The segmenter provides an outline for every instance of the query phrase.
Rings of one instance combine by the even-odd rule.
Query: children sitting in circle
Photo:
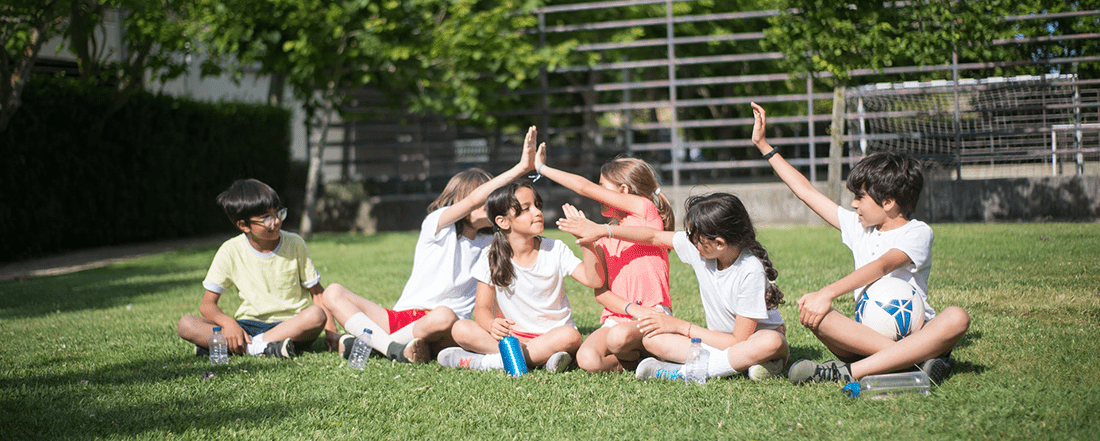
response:
[[[438,356],[439,364],[450,367],[462,367],[476,370],[503,369],[504,363],[498,348],[499,341],[508,336],[519,339],[527,366],[544,366],[549,372],[560,372],[569,366],[583,339],[574,323],[564,284],[565,277],[569,276],[592,289],[603,285],[603,272],[596,259],[594,246],[582,245],[583,261],[575,256],[565,243],[540,236],[544,229],[541,198],[528,180],[517,180],[492,192],[486,201],[486,214],[493,224],[494,234],[490,247],[475,264],[472,272],[478,283],[473,319],[458,320],[451,331],[455,341],[461,346],[444,349]]]

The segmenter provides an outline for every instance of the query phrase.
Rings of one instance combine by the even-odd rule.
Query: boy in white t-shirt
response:
[[[792,364],[788,375],[791,382],[826,381],[850,382],[868,375],[892,372],[918,365],[938,384],[951,372],[949,354],[968,329],[971,317],[962,309],[953,305],[935,313],[927,299],[927,283],[931,265],[932,230],[927,224],[909,218],[915,210],[923,183],[919,164],[914,159],[895,153],[874,153],[861,160],[850,172],[846,186],[855,194],[851,211],[844,209],[820,192],[796,169],[783,159],[765,139],[766,113],[759,105],[751,103],[755,118],[752,140],[778,175],[803,202],[829,224],[841,231],[842,241],[852,250],[856,269],[841,279],[799,299],[800,321],[840,360],[821,363],[802,359]],[[855,292],[885,276],[898,278],[912,285],[925,300],[925,324],[901,340],[895,341],[840,313],[830,305],[832,300],[848,292]]]
[[[217,200],[231,221],[243,234],[228,240],[220,247],[203,282],[205,293],[200,304],[201,316],[184,316],[178,323],[178,335],[195,344],[195,355],[205,355],[214,326],[221,326],[230,353],[290,358],[296,355],[295,343],[306,348],[317,338],[323,328],[326,332],[326,347],[336,349],[338,336],[334,320],[322,305],[321,297],[324,290],[303,239],[299,235],[280,230],[288,210],[282,206],[278,194],[269,186],[255,179],[235,181]],[[222,294],[235,285],[242,303],[232,318],[216,305]]]

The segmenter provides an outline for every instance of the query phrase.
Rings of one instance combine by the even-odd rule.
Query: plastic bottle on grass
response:
[[[372,331],[369,329],[364,329],[362,333],[356,338],[350,354],[348,358],[348,364],[351,368],[362,370],[365,368],[367,361],[372,349],[371,344]]]
[[[702,348],[700,338],[691,338],[691,345],[688,350],[683,372],[682,377],[687,384],[704,384],[707,380],[707,374],[709,362],[709,353]]]
[[[228,364],[228,359],[227,340],[221,332],[222,327],[213,327],[213,334],[211,335],[208,347],[209,356],[210,360],[213,365],[221,365]]]
[[[885,397],[889,395],[909,393],[930,394],[931,381],[926,373],[920,370],[911,372],[866,376],[857,382],[851,382],[844,386],[842,390],[849,398],[870,398],[875,399]]]

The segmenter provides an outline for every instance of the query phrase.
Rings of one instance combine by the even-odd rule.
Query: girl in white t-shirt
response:
[[[578,237],[578,243],[587,243],[609,236],[629,241],[674,248],[681,261],[693,267],[698,279],[707,326],[701,327],[664,313],[661,309],[638,320],[637,326],[645,336],[643,346],[658,358],[647,358],[638,365],[635,376],[640,379],[657,378],[675,379],[679,377],[692,338],[700,338],[709,356],[708,377],[722,377],[743,371],[756,380],[780,375],[789,352],[783,321],[776,308],[782,301],[782,293],[773,282],[779,273],[773,267],[766,251],[756,239],[755,230],[743,203],[735,196],[723,193],[688,198],[684,232],[667,232],[650,228],[599,225],[588,220],[572,206],[565,207],[566,218],[558,221],[559,228]]]
[[[592,244],[582,245],[583,261],[577,258],[564,242],[538,236],[543,232],[542,200],[529,181],[521,180],[495,190],[486,201],[486,212],[494,227],[493,242],[474,266],[473,273],[478,282],[473,319],[460,320],[453,326],[452,335],[461,348],[449,348],[439,353],[439,364],[450,367],[461,367],[479,370],[504,368],[498,347],[499,341],[508,336],[514,336],[520,341],[528,366],[545,366],[548,371],[559,372],[569,366],[583,339],[573,321],[564,283],[565,276],[570,276],[585,286],[596,288],[603,284],[603,273]]]
[[[534,170],[536,131],[532,125],[527,133],[520,160],[515,166],[495,178],[480,169],[470,169],[453,177],[440,195],[429,207],[429,213],[422,224],[415,250],[411,275],[393,309],[388,309],[335,283],[328,286],[323,293],[324,303],[349,334],[340,338],[339,350],[346,359],[355,337],[368,328],[372,331],[372,347],[388,357],[398,361],[420,363],[428,361],[436,351],[455,344],[451,338],[451,326],[460,318],[467,318],[471,314],[477,285],[471,274],[471,270],[482,250],[491,240],[488,231],[493,225],[486,215],[484,206],[487,196],[494,190]]]

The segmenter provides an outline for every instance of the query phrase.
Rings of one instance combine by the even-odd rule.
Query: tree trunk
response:
[[[324,149],[326,148],[328,132],[331,122],[334,105],[332,101],[334,100],[333,86],[330,85],[329,89],[325,94],[325,105],[323,112],[319,142],[310,152],[302,216],[299,230],[299,234],[304,238],[309,238],[312,233],[312,226],[316,203],[316,193],[321,184],[319,181]]]

